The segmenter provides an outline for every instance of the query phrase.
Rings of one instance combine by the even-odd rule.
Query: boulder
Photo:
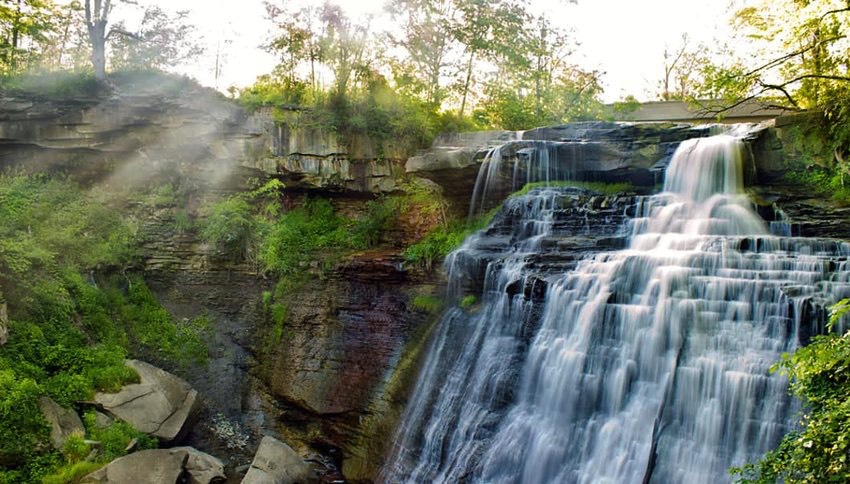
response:
[[[158,438],[165,445],[178,442],[184,438],[194,424],[200,407],[200,403],[197,392],[187,382],[172,374],[147,363],[136,360],[127,360],[126,365],[136,370],[140,378],[140,383],[127,385],[117,393],[96,393],[95,402],[101,406],[106,413],[113,417],[126,421],[140,431]]]
[[[45,419],[49,424],[51,428],[50,435],[50,440],[53,447],[58,450],[62,450],[66,441],[71,435],[76,434],[83,436],[85,435],[85,429],[81,420],[77,413],[73,410],[64,408],[48,397],[44,396],[39,398],[39,407]]]
[[[264,436],[251,465],[242,481],[242,484],[283,484],[313,482],[319,480],[317,475],[290,446],[272,437]]]
[[[81,483],[116,484],[135,483],[133,484],[157,484],[174,483],[205,484],[218,483],[226,481],[222,463],[219,459],[190,447],[176,447],[178,448],[144,450],[116,459],[106,466],[84,477]]]

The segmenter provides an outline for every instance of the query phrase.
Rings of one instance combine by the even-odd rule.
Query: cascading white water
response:
[[[526,198],[510,199],[503,210],[518,215],[511,237],[474,236],[447,260],[451,273],[474,273],[470,266],[487,263],[481,311],[471,315],[454,308],[443,318],[399,431],[393,455],[382,476],[387,482],[661,482],[720,482],[728,480],[728,468],[756,458],[774,446],[792,423],[796,404],[787,395],[787,379],[768,370],[781,353],[791,351],[811,332],[810,309],[850,295],[849,246],[841,242],[770,236],[764,222],[755,214],[743,193],[742,142],[730,135],[684,141],[671,161],[662,194],[641,199],[631,222],[628,249],[601,253],[581,261],[574,270],[562,274],[541,271],[534,262],[544,239],[554,237],[551,221],[558,208],[559,190],[532,191]],[[549,282],[542,308],[519,289],[543,278]],[[482,255],[500,243],[501,255]]]

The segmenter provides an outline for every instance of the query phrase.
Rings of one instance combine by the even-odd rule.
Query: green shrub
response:
[[[780,362],[772,367],[772,371],[780,371],[791,379],[791,393],[803,400],[805,406],[800,420],[800,429],[787,434],[776,449],[769,452],[758,462],[731,469],[732,474],[739,475],[738,482],[752,483],[797,482],[850,482],[850,375],[847,370],[850,365],[850,331],[843,334],[832,333],[814,337],[811,343],[790,355],[785,354]],[[843,300],[833,307],[830,322],[830,330],[850,309],[850,300]]]
[[[106,465],[106,462],[91,462],[83,461],[81,462],[76,462],[64,465],[49,475],[43,477],[42,484],[60,484],[75,483],[79,482],[82,478]]]
[[[498,207],[485,214],[479,216],[471,221],[465,222],[454,221],[446,224],[441,224],[427,234],[418,242],[405,249],[403,256],[409,264],[420,265],[430,270],[434,262],[442,259],[451,252],[460,246],[469,235],[487,226],[498,211]]]
[[[428,295],[416,295],[411,302],[412,307],[416,310],[436,314],[441,308],[443,303],[441,299]]]
[[[253,215],[252,207],[244,197],[238,196],[231,196],[214,204],[211,208],[204,221],[201,232],[202,240],[211,245],[216,252],[225,258],[235,262],[245,260],[250,256],[252,244],[255,240],[256,221]]]
[[[366,247],[373,247],[380,244],[385,233],[393,228],[396,218],[402,207],[402,201],[395,197],[381,197],[381,198],[367,202],[367,211],[365,215],[357,220],[352,229],[353,239],[357,241]]]
[[[477,303],[477,297],[473,295],[467,295],[462,298],[459,303],[459,306],[464,309],[467,309],[473,306]]]
[[[136,449],[140,450],[157,448],[159,443],[157,439],[140,432],[127,423],[122,421],[115,421],[107,427],[99,427],[96,423],[96,418],[95,413],[90,411],[83,414],[83,421],[90,439],[101,443],[101,455],[98,459],[103,462],[109,462],[126,454],[126,449],[131,440],[136,439],[138,444]]]
[[[34,379],[20,376],[10,369],[1,369],[0,374],[0,455],[12,460],[23,461],[29,458],[35,451],[38,442],[45,442],[48,436],[49,429],[41,414],[38,404],[38,397],[44,393]]]
[[[784,177],[786,182],[804,187],[812,194],[819,195],[830,198],[837,203],[844,205],[850,204],[850,175],[843,177],[840,172],[831,169],[816,167],[810,167],[809,169],[797,170],[787,172]]]
[[[177,322],[172,319],[139,277],[124,275],[135,261],[136,247],[135,229],[122,221],[116,211],[66,179],[43,176],[0,176],[0,285],[0,293],[9,306],[9,340],[0,352],[0,455],[18,464],[14,469],[0,470],[0,482],[38,482],[56,470],[59,483],[69,480],[91,467],[70,461],[62,470],[62,455],[48,450],[48,429],[37,406],[38,397],[47,395],[66,408],[78,401],[91,399],[95,391],[113,391],[139,378],[134,371],[124,365],[130,347],[174,363],[204,362],[207,352],[203,339],[210,325],[205,317]],[[96,277],[95,273],[115,275]]]
[[[260,258],[264,268],[267,272],[285,275],[291,275],[301,270],[301,266],[310,262],[320,249],[350,249],[366,247],[366,242],[352,230],[353,223],[335,214],[333,207],[327,199],[306,200],[304,205],[285,213],[271,223],[268,233],[261,247]]]

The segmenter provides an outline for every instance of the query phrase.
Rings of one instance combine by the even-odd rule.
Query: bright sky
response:
[[[630,94],[642,100],[652,100],[663,73],[663,53],[666,45],[673,49],[680,45],[683,32],[688,34],[693,45],[702,41],[711,44],[714,38],[725,38],[731,4],[738,4],[743,0],[579,0],[577,5],[561,0],[534,0],[539,10],[547,12],[555,23],[573,27],[580,46],[574,61],[584,68],[604,70],[605,101],[612,102]],[[247,86],[259,75],[270,72],[276,60],[259,47],[267,37],[271,23],[265,20],[263,0],[149,0],[168,10],[190,10],[190,20],[198,26],[208,51],[196,65],[181,69],[204,84],[224,90],[230,85]],[[381,16],[383,0],[335,0],[353,17],[369,14]],[[216,52],[220,52],[225,59],[217,87],[214,74]],[[300,4],[322,4],[321,0],[295,0]],[[372,26],[382,24],[374,20]]]

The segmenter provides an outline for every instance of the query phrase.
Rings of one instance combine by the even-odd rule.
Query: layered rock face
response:
[[[317,447],[328,446],[341,450],[344,458],[344,473],[349,479],[373,478],[377,462],[389,443],[383,436],[388,435],[401,408],[411,371],[410,359],[415,359],[431,314],[414,308],[411,301],[419,294],[443,294],[440,279],[431,279],[420,272],[403,269],[401,257],[385,253],[367,253],[342,263],[322,279],[316,277],[288,297],[288,311],[280,339],[268,335],[265,340],[269,346],[260,375],[277,402],[277,419],[283,423],[282,433],[298,432]]]
[[[65,172],[86,183],[108,183],[119,187],[148,182],[155,177],[167,178],[176,174],[215,189],[234,187],[247,177],[276,176],[293,189],[364,193],[368,194],[389,193],[397,190],[396,177],[406,159],[415,149],[412,143],[400,140],[377,143],[362,135],[345,136],[315,127],[299,127],[298,111],[288,112],[283,123],[268,109],[250,115],[218,93],[179,78],[155,77],[138,81],[116,80],[117,92],[109,96],[60,98],[23,94],[0,93],[0,168],[28,172]]]

